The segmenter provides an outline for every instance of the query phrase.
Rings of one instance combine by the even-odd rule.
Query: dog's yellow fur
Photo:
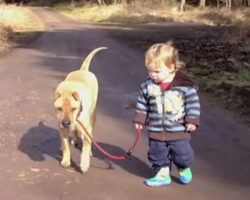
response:
[[[78,119],[84,126],[92,138],[92,133],[94,125],[96,121],[96,107],[98,96],[98,89],[99,91],[98,81],[96,77],[93,73],[89,71],[89,67],[91,60],[95,54],[99,51],[103,49],[108,49],[105,47],[100,47],[93,50],[84,61],[80,69],[72,72],[67,75],[66,79],[59,84],[56,89],[55,94],[55,98],[54,105],[56,112],[58,121],[59,131],[61,139],[63,157],[61,162],[61,166],[66,167],[71,166],[71,158],[69,146],[68,142],[68,138],[70,131],[72,135],[71,145],[78,145],[78,133],[80,133],[83,143],[80,166],[83,173],[87,172],[89,168],[90,164],[91,148],[92,142],[81,126],[76,120],[78,113],[80,112]]]

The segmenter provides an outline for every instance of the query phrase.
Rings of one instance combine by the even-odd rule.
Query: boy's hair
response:
[[[145,56],[145,64],[147,68],[155,69],[160,68],[162,63],[168,68],[174,70],[171,72],[175,72],[178,71],[181,67],[185,65],[184,63],[179,60],[179,56],[178,51],[173,45],[173,42],[171,41],[166,42],[168,43],[158,43],[154,44],[146,51]]]

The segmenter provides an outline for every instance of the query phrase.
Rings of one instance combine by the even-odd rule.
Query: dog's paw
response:
[[[90,166],[90,155],[84,154],[82,154],[81,159],[80,167],[82,172],[85,173],[87,172]]]
[[[69,167],[71,164],[70,160],[63,159],[60,164],[61,164],[62,167]]]

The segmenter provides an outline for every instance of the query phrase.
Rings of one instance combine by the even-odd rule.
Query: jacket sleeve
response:
[[[185,105],[186,111],[185,122],[188,123],[193,124],[197,126],[201,125],[200,124],[200,102],[199,97],[195,88],[188,88],[185,94]]]
[[[137,123],[141,125],[145,125],[146,123],[148,111],[149,109],[148,105],[147,90],[145,86],[144,88],[143,84],[140,88],[139,97],[138,95],[137,103],[135,111],[135,116],[133,120],[134,123]]]

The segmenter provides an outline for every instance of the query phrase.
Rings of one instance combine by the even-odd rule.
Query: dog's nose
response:
[[[63,128],[64,127],[66,128],[69,127],[71,123],[70,120],[66,119],[62,121]]]

